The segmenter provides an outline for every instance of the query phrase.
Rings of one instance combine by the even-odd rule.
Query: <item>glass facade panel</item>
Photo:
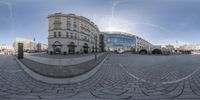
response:
[[[136,41],[135,36],[131,36],[124,34],[105,34],[104,37],[105,49],[108,51],[114,51],[120,49],[122,49],[126,51],[130,51],[134,50],[136,45]]]

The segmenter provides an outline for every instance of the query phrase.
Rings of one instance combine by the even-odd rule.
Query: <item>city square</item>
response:
[[[74,100],[85,99],[91,100],[96,99],[140,99],[160,99],[166,100],[169,99],[182,99],[186,100],[193,99],[200,99],[199,84],[199,77],[200,73],[199,69],[200,61],[199,63],[200,55],[174,55],[166,56],[160,55],[156,56],[152,55],[140,55],[127,53],[121,54],[110,53],[105,59],[107,60],[102,64],[100,68],[94,75],[87,79],[83,81],[77,83],[69,84],[50,84],[39,81],[32,78],[22,69],[13,56],[1,56],[1,74],[0,81],[1,79],[0,99],[4,100],[9,99],[25,100],[28,99],[34,100],[39,99],[65,100],[66,98]]]
[[[196,0],[116,0],[19,0],[0,0],[0,96],[0,100],[200,100],[200,43],[199,39],[200,35],[199,20],[200,1]]]

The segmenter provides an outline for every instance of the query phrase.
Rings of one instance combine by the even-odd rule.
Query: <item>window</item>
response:
[[[74,29],[75,28],[77,28],[77,23],[75,21],[73,24]]]
[[[73,33],[71,33],[71,38],[73,38]]]
[[[67,24],[67,29],[70,30],[71,24],[70,20],[69,22],[68,20],[67,22],[66,26]]]
[[[77,26],[75,23],[73,26],[75,31],[77,27]]]
[[[54,32],[54,37],[56,37],[56,32]]]
[[[61,36],[61,32],[60,31],[58,35],[59,35],[60,38]]]
[[[77,35],[76,32],[74,37],[76,40],[77,36]]]
[[[54,21],[54,29],[57,30],[61,29],[61,18],[60,17],[56,17]]]
[[[66,36],[68,39],[69,35],[69,32],[66,32]]]

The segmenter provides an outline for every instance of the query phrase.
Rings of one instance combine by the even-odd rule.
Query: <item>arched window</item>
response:
[[[66,32],[66,36],[68,39],[69,35],[69,32]]]
[[[62,46],[62,45],[59,41],[55,41],[53,45],[54,46]]]

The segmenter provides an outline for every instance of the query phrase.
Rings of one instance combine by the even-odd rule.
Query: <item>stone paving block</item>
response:
[[[114,54],[110,54],[108,58],[104,63],[100,69],[92,76],[90,78],[79,83],[58,85],[59,84],[51,84],[45,83],[35,80],[22,71],[16,73],[12,73],[4,72],[0,70],[0,100],[7,96],[14,100],[37,100],[41,99],[46,100],[56,100],[54,99],[63,100],[74,100],[80,100],[84,99],[88,100],[117,99],[123,99],[150,100],[189,100],[194,99],[198,100],[200,97],[198,94],[200,94],[200,70],[190,77],[180,82],[167,84],[161,84],[161,82],[165,82],[172,81],[182,78],[194,71],[198,67],[192,66],[189,68],[184,65],[200,64],[199,62],[194,62],[199,57],[189,56],[181,56],[177,59],[171,56],[165,57],[159,56],[159,59],[157,59],[157,62],[154,62],[153,58],[158,58],[157,56],[142,56],[130,54],[123,54],[123,56],[119,56]],[[2,58],[0,55],[0,60],[4,62],[4,66],[0,61],[1,69],[12,70],[21,70],[16,61],[11,57],[6,57]],[[132,74],[142,79],[136,79],[129,74]],[[119,63],[125,66],[125,70],[121,67],[120,67]],[[186,59],[189,60],[188,64],[181,61],[186,61]],[[141,63],[142,60],[146,61],[145,63]],[[175,63],[176,59],[179,61]],[[148,81],[141,81],[146,80]]]

